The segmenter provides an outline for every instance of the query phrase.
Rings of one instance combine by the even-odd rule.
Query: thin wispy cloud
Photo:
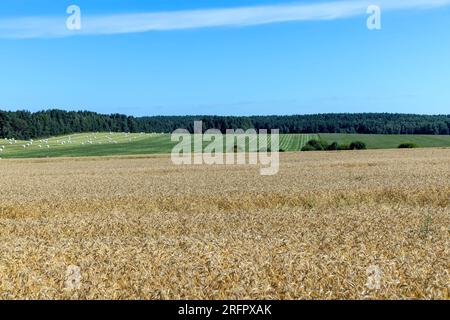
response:
[[[450,0],[380,0],[376,1],[364,0],[349,0],[342,1],[311,3],[298,3],[215,9],[205,9],[163,12],[92,15],[82,9],[82,30],[67,30],[66,25],[66,20],[68,16],[63,14],[58,17],[29,17],[5,19],[0,19],[0,38],[30,38],[63,37],[77,35],[100,35],[133,33],[155,31],[163,31],[219,27],[239,27],[260,25],[274,23],[330,20],[342,19],[365,15],[369,5],[379,5],[383,12],[399,10],[422,10],[450,6]]]

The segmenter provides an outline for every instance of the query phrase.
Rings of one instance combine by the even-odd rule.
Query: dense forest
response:
[[[26,111],[0,111],[0,137],[5,138],[25,139],[54,136],[74,133],[107,131],[122,132],[160,132],[169,133],[179,128],[189,129],[192,133],[194,120],[202,120],[204,130],[214,128],[222,130],[239,128],[246,129],[252,128],[259,129],[280,129],[280,133],[349,133],[372,134],[411,134],[446,135],[450,134],[450,115],[421,115],[377,113],[297,115],[287,116],[250,116],[246,117],[216,116],[168,116],[134,117],[118,114],[107,115],[84,111],[79,112],[56,110],[48,110],[33,113]]]

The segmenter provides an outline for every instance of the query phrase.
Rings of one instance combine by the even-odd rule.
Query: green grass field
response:
[[[0,158],[34,158],[57,157],[102,156],[128,155],[163,154],[170,153],[177,142],[172,142],[169,134],[159,134],[153,133],[137,134],[115,133],[83,133],[45,139],[36,139],[32,141],[22,141],[0,140]],[[281,134],[280,139],[280,149],[289,152],[299,151],[310,139],[321,139],[330,143],[335,141],[341,144],[347,144],[356,140],[365,142],[370,149],[397,148],[400,143],[409,142],[414,142],[420,147],[450,147],[450,136],[388,135],[365,135],[343,134]],[[210,143],[205,141],[204,146]]]
[[[414,143],[423,148],[428,147],[450,147],[450,135],[443,136],[441,135],[376,135],[370,134],[366,135],[362,134],[320,134],[320,138],[328,143],[337,142],[340,144],[349,144],[354,141],[360,141],[365,143],[369,149],[385,149],[398,148],[399,144],[404,143]]]

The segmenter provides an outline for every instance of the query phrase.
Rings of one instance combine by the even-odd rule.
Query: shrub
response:
[[[317,151],[317,149],[316,149],[310,145],[309,144],[305,145],[304,147],[302,147],[301,151]]]
[[[331,151],[338,150],[339,150],[339,146],[337,142],[335,142],[331,143],[328,147],[327,145],[327,150]]]
[[[349,147],[350,150],[363,150],[367,149],[366,144],[360,141],[355,141],[351,143]]]
[[[314,139],[309,141],[308,140],[307,145],[311,147],[315,150],[317,151],[321,151],[324,150],[324,147],[321,141],[317,140]]]
[[[404,149],[405,148],[418,148],[418,145],[414,143],[403,143],[399,145],[398,148]]]

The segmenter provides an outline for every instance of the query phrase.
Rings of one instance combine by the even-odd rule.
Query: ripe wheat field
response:
[[[0,159],[0,299],[293,299],[396,298],[449,299],[450,149],[418,149],[347,152],[282,153],[279,175],[261,176],[257,167],[249,166],[173,166],[168,156],[13,160]],[[77,287],[67,286],[67,271],[70,266],[79,267],[80,276]],[[370,272],[375,267],[379,272],[377,287],[370,286]]]

